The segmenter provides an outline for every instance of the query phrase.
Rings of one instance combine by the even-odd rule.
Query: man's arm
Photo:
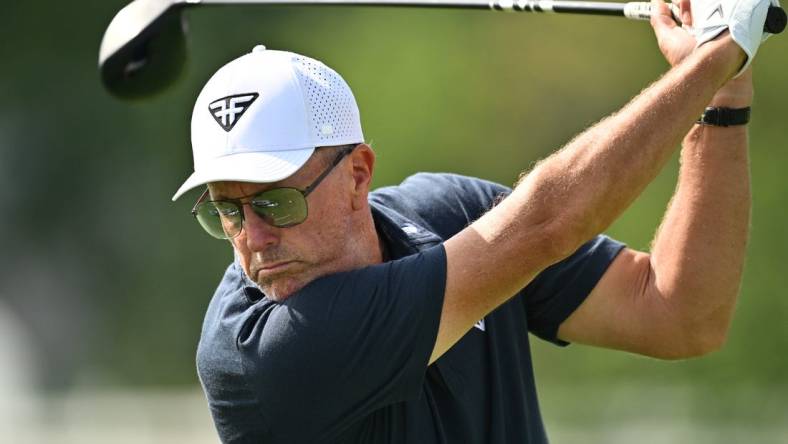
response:
[[[681,154],[681,166],[678,186],[652,245],[651,255],[630,250],[622,251],[586,300],[559,328],[559,337],[563,340],[625,350],[655,357],[672,359],[696,356],[718,349],[724,342],[739,291],[749,227],[750,205],[747,130],[745,126],[719,127],[695,125],[685,137]],[[727,84],[713,99],[710,106],[742,108],[750,105],[752,100],[751,71]]]
[[[565,340],[630,351],[655,357],[673,359],[700,355],[717,349],[724,343],[740,286],[749,227],[750,201],[747,130],[745,126],[717,127],[695,125],[685,137],[681,154],[681,166],[678,186],[652,245],[651,255],[630,250],[623,251],[612,264],[586,300],[560,327],[558,335]],[[753,96],[752,75],[749,71],[729,82],[711,99],[710,106],[736,108],[751,106]],[[661,48],[671,64],[677,64],[687,53],[676,49],[693,47],[695,42],[682,30],[666,19],[654,25],[661,44]],[[689,11],[689,2],[684,0],[680,8]]]
[[[734,75],[744,59],[744,52],[726,35],[700,47],[621,110],[583,133],[565,147],[537,165],[499,205],[445,243],[447,258],[447,282],[438,335],[431,359],[435,360],[457,341],[474,323],[524,287],[538,272],[568,255],[615,220],[657,174],[681,139],[718,89]]]

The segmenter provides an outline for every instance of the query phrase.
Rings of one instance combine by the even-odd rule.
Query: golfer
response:
[[[363,137],[357,104],[340,75],[315,59],[260,47],[222,67],[208,82],[197,99],[191,122],[195,170],[174,197],[196,187],[207,186],[192,212],[210,235],[231,242],[235,255],[208,308],[197,353],[198,372],[221,440],[227,443],[496,443],[543,443],[547,441],[537,402],[528,333],[562,346],[575,342],[667,359],[680,359],[712,352],[723,345],[739,291],[748,233],[750,205],[746,128],[753,91],[749,65],[761,40],[767,0],[723,0],[718,13],[707,3],[680,3],[683,27],[676,24],[666,4],[655,0],[652,22],[660,49],[673,68],[619,111],[599,122],[522,176],[513,189],[483,180],[450,174],[415,174],[396,186],[369,191],[376,155]],[[680,181],[649,253],[634,251],[602,234],[658,173],[682,140]],[[477,147],[496,157],[495,146]]]

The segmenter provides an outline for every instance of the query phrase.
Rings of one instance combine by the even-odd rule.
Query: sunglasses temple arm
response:
[[[204,201],[209,194],[209,190],[207,187],[206,189],[199,198],[193,207],[191,211],[192,214],[196,213],[197,206]]]
[[[342,160],[345,157],[356,147],[352,147],[354,148],[344,150],[337,156],[329,167],[308,186],[303,190],[303,196],[306,197],[319,185]]]

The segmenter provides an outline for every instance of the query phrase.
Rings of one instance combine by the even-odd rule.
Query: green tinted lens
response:
[[[240,232],[242,225],[242,214],[240,209],[235,203],[217,201],[219,202],[204,202],[199,204],[195,209],[195,216],[204,229],[211,235],[220,239],[225,239],[234,237]]]
[[[308,212],[305,198],[300,190],[293,188],[278,188],[266,191],[254,197],[250,203],[255,212],[263,218],[268,223],[277,227],[288,227],[302,223],[306,219]]]

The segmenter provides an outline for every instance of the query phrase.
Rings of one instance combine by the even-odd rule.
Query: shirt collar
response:
[[[388,249],[389,259],[396,259],[410,255],[443,242],[441,238],[431,231],[400,213],[377,202],[370,200],[370,205],[376,229],[381,236]]]

